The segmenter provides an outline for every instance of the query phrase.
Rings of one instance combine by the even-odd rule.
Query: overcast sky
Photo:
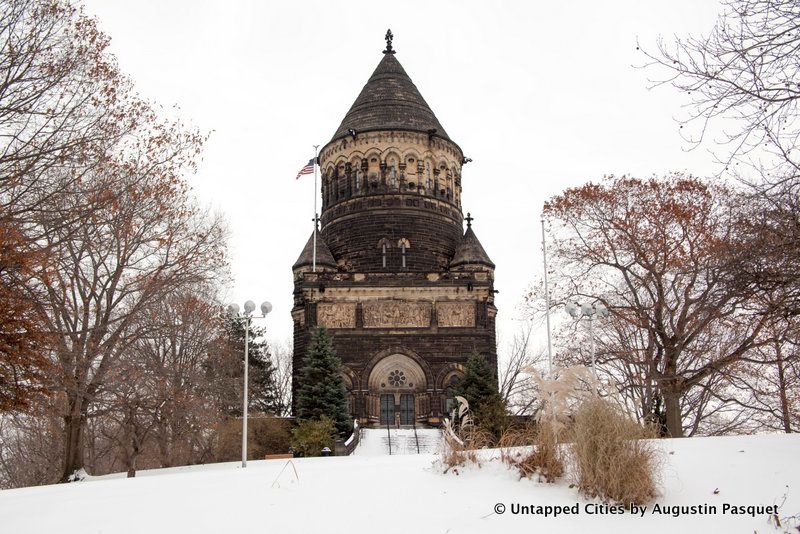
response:
[[[684,101],[672,88],[648,89],[648,72],[633,67],[643,62],[635,40],[652,49],[658,36],[709,33],[720,9],[716,0],[522,2],[439,1],[435,2],[317,1],[273,2],[258,1],[88,0],[83,3],[112,39],[111,49],[144,96],[166,107],[178,105],[184,117],[211,135],[198,173],[188,179],[202,202],[225,214],[229,222],[232,276],[230,300],[270,300],[275,307],[267,322],[271,339],[284,340],[291,336],[292,266],[312,230],[313,176],[293,179],[301,166],[313,155],[313,145],[327,143],[383,55],[385,29],[392,28],[398,58],[450,136],[473,161],[462,169],[463,209],[475,216],[474,229],[496,266],[499,335],[511,336],[521,296],[541,272],[540,214],[544,200],[564,189],[613,173],[646,176],[680,170],[707,177],[717,170],[706,150],[686,151],[675,120]]]

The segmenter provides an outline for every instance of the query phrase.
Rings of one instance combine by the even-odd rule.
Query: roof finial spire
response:
[[[386,45],[386,49],[382,52],[385,54],[393,54],[396,52],[393,50],[392,43],[393,35],[390,29],[388,29],[385,38],[387,44]]]
[[[474,219],[471,215],[472,214],[468,212],[467,216],[465,219],[467,223],[467,227],[470,228],[471,228],[471,224]]]

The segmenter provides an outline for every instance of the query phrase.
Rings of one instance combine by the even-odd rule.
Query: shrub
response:
[[[529,478],[537,474],[546,482],[552,483],[564,474],[564,464],[558,446],[558,437],[554,425],[548,421],[543,421],[535,433],[534,444],[529,453],[521,456],[513,464],[523,476]]]
[[[336,433],[336,427],[334,421],[330,418],[324,415],[317,419],[310,419],[301,421],[291,432],[291,445],[296,456],[304,457],[321,456],[323,448],[327,447],[333,450],[334,446],[334,437]]]
[[[573,441],[570,446],[572,464],[576,482],[581,491],[590,497],[598,497],[620,503],[628,507],[631,503],[642,504],[651,500],[656,494],[656,475],[660,462],[656,445],[648,440],[657,436],[656,428],[642,426],[628,416],[622,408],[609,400],[596,397],[583,401],[576,411],[571,431]]]
[[[290,420],[270,416],[261,418],[254,418],[248,421],[248,432],[249,436],[248,451],[251,447],[255,450],[253,455],[255,459],[262,458],[268,454],[279,454],[288,452],[290,447],[291,429],[292,424]]]
[[[499,443],[500,438],[511,428],[511,421],[508,415],[506,404],[499,395],[495,394],[483,402],[474,412],[474,425],[490,439],[492,445]]]
[[[288,420],[270,416],[271,417],[252,417],[248,419],[248,459],[263,459],[266,454],[286,453],[290,446],[290,434],[291,424]],[[217,427],[217,437],[214,449],[214,456],[217,461],[235,461],[241,459],[242,420],[238,418],[228,418]]]

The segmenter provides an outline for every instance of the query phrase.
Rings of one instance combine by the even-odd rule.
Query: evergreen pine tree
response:
[[[256,326],[251,321],[249,329],[248,365],[248,402],[249,410],[280,415],[283,409],[277,390],[274,374],[275,370],[268,351],[268,346],[264,338],[265,328]],[[236,389],[226,396],[231,402],[226,411],[230,416],[242,416],[241,401],[242,397],[241,384],[243,376],[245,337],[245,321],[229,317],[225,317],[224,321],[225,337],[225,348],[232,357],[231,363],[224,374],[229,375],[231,385],[237,383]]]
[[[465,374],[455,388],[455,394],[464,397],[468,402],[473,413],[478,411],[485,404],[499,400],[499,395],[495,375],[489,364],[484,356],[478,353],[473,353],[468,357],[465,368]]]
[[[468,357],[465,369],[465,374],[463,378],[455,388],[455,394],[464,397],[469,404],[473,416],[473,420],[476,425],[495,439],[499,438],[508,429],[509,421],[507,414],[507,407],[499,393],[495,374],[484,356],[474,353]]]
[[[341,435],[345,435],[352,431],[352,420],[347,410],[347,395],[341,374],[341,361],[334,351],[331,338],[324,328],[318,328],[313,335],[301,371],[301,385],[298,392],[297,407],[297,417],[301,420],[317,419],[324,415],[332,419],[335,423],[337,430]]]

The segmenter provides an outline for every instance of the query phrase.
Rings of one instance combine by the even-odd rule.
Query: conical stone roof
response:
[[[494,269],[495,265],[489,258],[477,237],[471,227],[472,226],[468,226],[467,230],[455,252],[454,256],[450,263],[451,268],[468,265],[482,265]]]
[[[431,130],[436,130],[435,135],[450,140],[441,124],[395,56],[392,52],[385,52],[382,59],[348,112],[331,140],[348,135],[348,130],[353,129],[359,132],[379,130],[406,130],[427,133]]]
[[[337,264],[330,250],[318,230],[315,230],[316,234],[316,263],[318,267],[329,267],[335,269],[337,268]],[[313,266],[314,233],[313,232],[303,250],[292,268],[293,270],[305,266]]]

